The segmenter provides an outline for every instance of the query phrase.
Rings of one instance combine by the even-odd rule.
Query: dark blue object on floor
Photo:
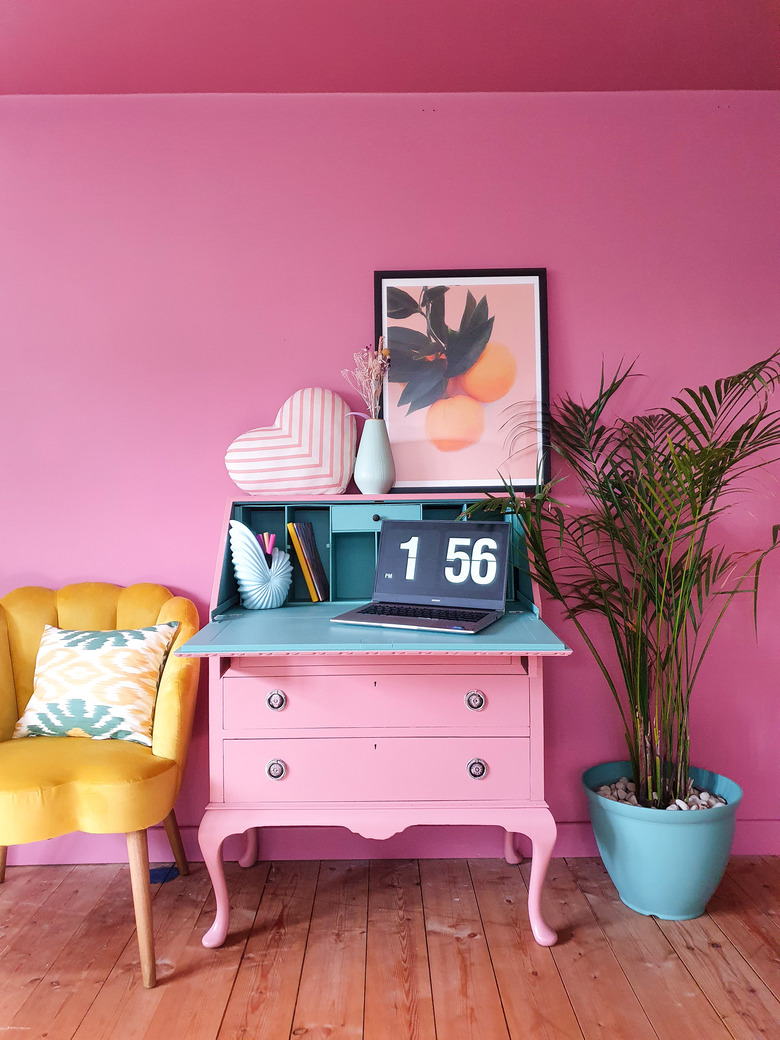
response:
[[[164,883],[173,879],[179,875],[178,870],[175,865],[170,865],[151,868],[149,873],[150,875],[150,883]]]

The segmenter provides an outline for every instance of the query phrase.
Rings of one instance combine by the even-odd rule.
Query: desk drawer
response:
[[[278,738],[224,741],[224,798],[227,803],[250,803],[260,801],[303,802],[466,801],[508,800],[517,803],[530,798],[529,740],[506,737],[476,737],[435,738]],[[271,779],[265,771],[271,761],[284,763],[285,774],[279,779]],[[467,769],[474,759],[487,765],[483,775],[476,779]],[[471,766],[478,773],[480,766]]]
[[[305,675],[226,677],[223,681],[223,721],[225,730],[234,733],[303,729],[404,728],[491,730],[525,734],[529,725],[529,680],[525,675],[473,674],[417,675],[416,673],[389,675]],[[469,698],[476,707],[468,707],[466,697],[470,694],[481,695],[482,707],[475,711],[481,696]],[[270,696],[271,703],[285,702],[281,709],[273,710],[267,700]]]
[[[334,504],[331,508],[331,531],[336,532],[350,532],[379,531],[383,519],[405,520],[420,520],[423,510],[419,503],[375,503],[373,504]]]

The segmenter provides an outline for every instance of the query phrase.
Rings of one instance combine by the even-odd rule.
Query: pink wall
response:
[[[656,404],[681,386],[722,376],[770,352],[777,323],[773,225],[776,98],[769,93],[10,97],[0,99],[0,317],[4,346],[0,385],[0,594],[25,582],[56,586],[73,580],[160,581],[195,599],[205,616],[224,501],[236,491],[224,471],[223,453],[236,434],[271,421],[280,403],[300,386],[323,385],[348,395],[338,372],[373,335],[373,270],[402,268],[546,266],[549,272],[550,360],[552,392],[595,389],[601,361],[637,356],[646,378],[631,391],[631,404]],[[693,760],[732,776],[746,788],[736,849],[759,854],[780,849],[776,806],[768,792],[776,760],[780,560],[766,567],[757,647],[746,609],[732,613],[699,689]],[[547,664],[547,795],[560,826],[559,854],[592,850],[578,778],[583,767],[623,753],[616,718],[593,666],[568,629],[575,656]],[[498,854],[498,835],[467,832],[405,835],[381,850],[390,854]],[[190,847],[206,796],[206,704],[203,696],[180,811]],[[315,850],[298,834],[273,838],[274,854],[355,855],[374,847],[337,831]],[[730,521],[743,545],[779,518],[768,479],[766,497]],[[75,836],[16,856],[97,858],[116,846]]]

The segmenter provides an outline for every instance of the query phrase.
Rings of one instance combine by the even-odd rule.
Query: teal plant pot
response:
[[[694,785],[724,798],[728,804],[710,810],[688,811],[665,811],[611,801],[596,794],[594,789],[614,782],[622,776],[631,776],[631,765],[626,760],[597,765],[584,772],[582,780],[588,800],[592,825],[601,857],[623,903],[637,912],[669,920],[685,920],[701,916],[725,872],[734,835],[736,812],[744,792],[736,783],[716,773],[694,768],[690,772]]]

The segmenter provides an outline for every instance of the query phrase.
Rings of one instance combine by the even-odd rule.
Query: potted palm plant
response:
[[[691,767],[689,729],[691,697],[704,658],[729,605],[741,594],[752,595],[755,613],[761,563],[780,541],[780,525],[774,525],[766,545],[747,551],[730,551],[720,542],[723,514],[748,488],[747,477],[779,458],[780,412],[771,407],[771,396],[780,379],[779,352],[738,374],[695,389],[683,389],[670,406],[629,418],[614,417],[615,399],[635,367],[620,364],[611,380],[603,375],[595,400],[586,404],[565,395],[554,404],[547,419],[550,447],[579,485],[578,503],[565,506],[555,497],[558,480],[538,484],[534,494],[521,495],[505,480],[505,494],[489,496],[488,508],[514,514],[524,529],[531,571],[540,588],[561,606],[594,658],[618,708],[628,747],[628,760],[590,768],[583,776],[599,851],[623,901],[640,912],[675,919],[699,916],[726,868],[741,790],[732,780]],[[509,423],[513,450],[527,425],[517,413]]]

